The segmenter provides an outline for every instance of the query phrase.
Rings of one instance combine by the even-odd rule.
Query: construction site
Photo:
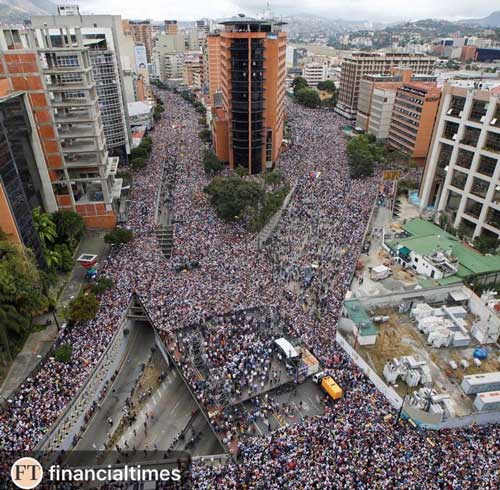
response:
[[[404,411],[426,422],[437,424],[449,420],[475,416],[479,413],[489,413],[482,418],[486,420],[500,416],[500,352],[498,341],[500,331],[499,302],[494,294],[479,296],[462,284],[381,296],[352,299],[345,302],[343,316],[340,321],[338,334],[353,350],[354,354],[348,351],[355,360],[359,355],[363,366],[367,365],[387,388],[387,393],[394,393],[393,400],[402,400]]]

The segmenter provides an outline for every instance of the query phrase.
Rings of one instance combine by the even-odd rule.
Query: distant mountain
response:
[[[500,11],[495,11],[488,16],[480,19],[465,19],[458,22],[461,24],[468,25],[472,25],[486,27],[500,27]]]
[[[55,13],[57,12],[56,5],[49,0],[0,0],[0,23],[21,23],[25,20],[30,19],[32,15],[43,15]]]

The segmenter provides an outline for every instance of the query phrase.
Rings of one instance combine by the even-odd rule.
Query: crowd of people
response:
[[[325,415],[308,419],[292,427],[239,441],[239,461],[221,467],[193,467],[194,486],[201,489],[280,488],[306,489],[329,488],[490,489],[499,487],[500,431],[495,425],[439,432],[420,432],[403,423],[395,425],[384,416],[393,411],[388,403],[334,342],[336,323],[356,265],[368,221],[378,192],[378,178],[350,180],[341,119],[330,111],[305,109],[288,102],[287,115],[292,144],[277,163],[296,190],[271,239],[259,251],[253,246],[243,223],[227,225],[218,219],[203,189],[209,183],[201,162],[205,144],[199,138],[198,116],[189,104],[173,93],[161,92],[166,111],[152,132],[153,150],[146,169],[135,173],[127,225],[134,233],[134,240],[111,255],[104,266],[104,273],[114,280],[115,287],[103,295],[101,310],[92,322],[63,331],[58,343],[69,342],[74,346],[71,362],[63,365],[50,358],[31,379],[27,379],[0,413],[0,441],[5,450],[30,450],[39,442],[83,384],[122,320],[132,293],[138,296],[168,346],[175,346],[178,332],[194,325],[203,325],[208,318],[251,308],[272,308],[285,318],[295,336],[301,339],[330,371],[346,393],[344,399]],[[236,377],[226,388],[230,397],[249,389],[241,382],[245,372],[258,364],[255,380],[261,382],[262,371],[269,372],[265,351],[269,345],[264,342],[255,359],[245,353],[245,339],[256,332],[236,332],[233,322],[220,322],[214,332],[205,332],[208,342],[225,342],[224,349],[214,348],[209,362]],[[157,205],[171,207],[174,230],[174,245],[171,259],[163,256],[155,235]],[[210,384],[192,383],[197,398],[208,400]],[[198,266],[188,272],[177,272],[176,265],[196,262]],[[229,434],[233,431],[230,417],[222,413]],[[186,357],[180,360],[190,369]]]

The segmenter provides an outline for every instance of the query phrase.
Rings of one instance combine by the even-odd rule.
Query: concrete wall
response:
[[[72,448],[74,437],[79,435],[85,428],[85,417],[94,402],[99,401],[99,396],[109,382],[115,371],[119,369],[121,362],[126,354],[127,347],[132,336],[134,325],[134,321],[128,321],[124,315],[120,326],[115,333],[112,340],[98,363],[89,374],[86,381],[70,405],[66,408],[57,421],[37,445],[36,450],[68,450]],[[124,329],[129,329],[129,335],[124,335]]]
[[[386,385],[385,383],[377,374],[366,362],[353,348],[343,336],[337,331],[336,338],[337,342],[356,364],[368,377],[379,391],[386,397],[389,402],[395,409],[399,409],[403,402],[401,396],[392,388]]]

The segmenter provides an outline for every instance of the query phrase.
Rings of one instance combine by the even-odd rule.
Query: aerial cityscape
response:
[[[135,490],[176,489],[315,489],[496,490],[500,488],[500,9],[490,0],[405,4],[395,2],[253,1],[97,3],[90,0],[55,4],[48,0],[0,0],[0,488]]]

